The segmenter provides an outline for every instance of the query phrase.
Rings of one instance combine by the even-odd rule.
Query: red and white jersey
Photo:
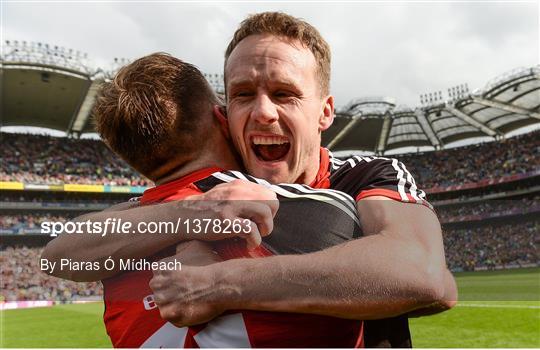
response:
[[[349,320],[317,315],[247,311],[230,311],[206,324],[194,327],[178,328],[161,319],[148,284],[153,275],[151,271],[127,272],[104,282],[105,313],[104,318],[108,333],[115,347],[227,347],[231,348],[244,347],[333,347],[362,347],[364,342],[362,321]],[[328,189],[339,211],[330,216],[339,218],[333,224],[351,221],[348,231],[341,227],[333,234],[301,240],[292,245],[290,238],[279,234],[279,224],[275,224],[274,231],[259,249],[253,252],[247,252],[242,242],[230,240],[215,246],[223,259],[246,257],[261,257],[277,254],[300,253],[322,249],[359,236],[354,234],[342,236],[339,232],[353,231],[354,222],[349,211],[355,212],[354,200],[360,200],[370,196],[385,196],[395,200],[431,206],[425,199],[425,193],[417,187],[413,178],[404,165],[395,159],[382,157],[353,157],[343,161],[335,158],[325,149],[321,147],[320,170],[310,187]],[[195,172],[183,178],[145,191],[141,204],[172,200],[181,200],[187,196],[203,192],[222,182],[231,181],[238,178],[270,186],[267,182],[235,171],[220,172],[216,167]],[[407,346],[410,342],[406,317],[371,322],[376,344]],[[307,193],[312,197],[314,190],[301,185],[282,185],[273,188],[278,192],[289,191],[295,195]],[[311,221],[303,214],[294,218],[303,217],[301,223],[306,227]],[[285,219],[288,227],[293,221]],[[313,225],[321,225],[315,221],[314,217]],[[331,230],[321,230],[327,233]]]
[[[193,327],[178,328],[162,319],[153,300],[152,292],[148,284],[153,275],[151,271],[136,271],[125,273],[103,281],[104,288],[105,310],[104,319],[107,331],[115,347],[176,347],[225,347],[229,348],[246,347],[358,347],[362,345],[362,321],[350,320],[318,315],[237,310],[228,312],[206,324]],[[326,211],[333,210],[334,226],[341,226],[337,231],[349,232],[348,236],[344,236],[338,232],[322,234],[318,237],[308,236],[310,242],[319,242],[317,246],[310,246],[302,241],[297,241],[296,246],[311,250],[319,250],[355,237],[358,226],[354,210],[354,201],[351,197],[329,191],[315,191],[304,186],[273,187],[283,195],[296,198],[308,193],[310,198],[325,196],[333,198],[313,202],[319,205],[326,205]],[[200,170],[181,179],[147,190],[141,199],[141,204],[172,200],[181,200],[187,196],[200,193],[219,183],[233,179],[237,174],[240,178],[246,176],[236,172],[219,172],[218,168]],[[246,257],[261,257],[290,252],[286,232],[290,232],[291,225],[298,222],[298,214],[294,213],[294,207],[306,211],[290,202],[280,208],[280,212],[285,213],[293,211],[288,218],[284,216],[276,217],[275,226],[272,239],[255,251],[247,252],[244,242],[232,240],[223,241],[214,246],[223,259]],[[307,210],[314,213],[312,224],[320,228],[330,220],[317,221],[321,215],[318,210]],[[294,236],[301,236],[297,229]],[[304,215],[304,219],[311,221]]]

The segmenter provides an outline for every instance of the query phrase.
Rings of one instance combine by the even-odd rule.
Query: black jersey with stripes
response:
[[[326,150],[328,159],[328,181],[325,188],[330,188],[333,193],[346,194],[355,201],[374,196],[382,196],[403,202],[421,204],[431,208],[424,191],[418,188],[414,179],[404,164],[393,158],[369,156],[356,156],[343,160],[333,157],[330,152]],[[397,347],[404,348],[412,346],[407,315],[403,315],[395,317],[377,320],[364,321],[364,346],[369,347]],[[221,176],[223,181],[231,181],[237,179],[242,179],[262,184],[269,184],[265,181],[248,176],[238,172],[226,172],[226,176]],[[310,188],[302,185],[283,185],[279,187],[301,187],[305,189]],[[309,221],[299,216],[298,221],[310,226]],[[320,246],[310,246],[316,250],[321,250],[328,246]],[[318,236],[323,244],[326,237],[322,234]],[[284,250],[290,252],[291,246]],[[341,243],[337,239],[332,242]],[[349,235],[350,239],[357,236]],[[288,242],[282,241],[285,246]],[[314,245],[320,243],[315,241]]]
[[[305,185],[289,184],[272,185],[266,181],[235,171],[226,171],[215,174],[194,184],[204,193],[221,183],[241,179],[260,184],[276,192],[280,205],[274,221],[274,228],[271,234],[263,239],[263,246],[275,254],[298,254],[314,252],[337,245],[361,236],[361,229],[353,198],[346,194],[338,191],[321,189],[313,189]]]
[[[358,200],[371,196],[385,196],[403,202],[422,204],[429,207],[432,206],[427,202],[425,192],[417,187],[415,180],[404,164],[396,159],[392,158],[369,156],[354,156],[344,160],[333,157],[329,152],[330,170],[330,178],[331,188],[345,192]]]
[[[333,157],[329,151],[330,185],[332,189],[340,190],[354,197],[356,201],[373,196],[382,196],[406,203],[414,203],[421,204],[433,209],[431,205],[426,199],[426,195],[424,191],[418,188],[414,178],[403,163],[394,158],[370,156],[354,156],[347,159],[340,159]],[[387,347],[410,348],[412,345],[407,314],[395,317],[377,320],[364,321],[364,336],[365,346],[373,348]]]

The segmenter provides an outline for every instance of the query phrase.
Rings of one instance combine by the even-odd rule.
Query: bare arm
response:
[[[358,319],[384,318],[394,316],[433,304],[444,298],[443,279],[445,268],[440,227],[434,214],[427,208],[417,205],[404,204],[392,201],[366,199],[357,204],[366,237],[310,255],[273,257],[267,261],[259,260],[250,269],[245,266],[246,261],[231,261],[229,266],[222,265],[223,269],[239,273],[230,273],[220,283],[239,285],[243,300],[248,300],[247,308],[266,310],[304,312]],[[267,283],[273,285],[272,293],[264,293],[265,288],[260,286]],[[242,275],[242,280],[237,279]]]
[[[101,212],[87,214],[74,219],[73,222],[84,222],[88,220],[102,224],[113,219],[120,220],[125,223],[130,223],[134,231],[126,234],[111,233],[104,236],[86,231],[87,226],[82,226],[84,233],[62,234],[47,244],[42,254],[42,258],[59,264],[61,259],[69,259],[73,261],[98,262],[102,267],[104,261],[110,257],[116,262],[114,270],[82,270],[54,269],[53,276],[78,281],[97,281],[116,275],[119,271],[119,260],[129,258],[142,258],[150,256],[165,248],[185,240],[199,239],[211,241],[239,236],[246,239],[248,247],[256,247],[261,243],[261,236],[269,234],[273,228],[273,218],[279,206],[274,192],[256,187],[237,186],[233,183],[226,186],[217,186],[207,193],[192,197],[184,201],[175,201],[149,206],[139,206],[135,203],[123,203]],[[177,225],[178,231],[166,233],[149,233],[139,232],[137,224],[141,222],[175,222],[177,218],[226,219],[246,218],[252,221],[251,234],[236,234],[232,232],[204,235],[187,232],[185,225]],[[252,200],[234,200],[239,198],[244,198]],[[229,200],[224,200],[225,195]]]
[[[81,233],[62,234],[48,243],[43,252],[41,258],[54,262],[59,266],[61,259],[70,259],[74,261],[83,261],[98,262],[101,267],[105,260],[110,257],[117,262],[123,258],[140,258],[149,256],[173,244],[180,242],[185,236],[185,232],[166,234],[156,234],[152,235],[141,233],[116,234],[111,233],[104,236],[86,231],[87,227],[81,226],[85,231]],[[133,227],[138,222],[145,220],[152,221],[163,221],[186,213],[179,202],[171,202],[152,206],[153,210],[148,210],[148,207],[139,207],[138,203],[126,202],[112,207],[100,212],[89,213],[75,218],[71,222],[93,222],[104,223],[108,220],[115,219],[131,223]],[[52,274],[57,277],[78,281],[96,281],[113,276],[118,273],[119,264],[115,262],[115,268],[109,271],[105,269],[93,270],[73,270],[56,268]]]
[[[208,314],[218,314],[224,310],[237,308],[258,310],[309,313],[356,319],[373,319],[390,317],[437,304],[443,304],[446,293],[445,276],[447,272],[444,256],[440,225],[434,213],[426,207],[372,198],[359,201],[357,206],[366,237],[342,244],[319,252],[302,255],[286,255],[254,260],[242,259],[231,260],[203,267],[188,267],[178,272],[157,273],[150,285],[155,291],[171,290],[175,293],[159,293],[168,297],[162,300],[157,300],[162,316],[178,325],[194,324],[208,318]],[[204,287],[193,282],[196,276],[208,276],[204,288],[211,284],[213,293],[198,293],[198,288]],[[188,315],[177,312],[187,305],[197,312]],[[211,308],[198,305],[216,305]]]
[[[457,304],[458,296],[458,292],[456,282],[452,274],[448,269],[445,273],[444,286],[444,290],[445,294],[442,300],[440,300],[422,308],[413,311],[408,314],[409,317],[417,317],[433,315],[438,313],[443,312],[452,308]]]

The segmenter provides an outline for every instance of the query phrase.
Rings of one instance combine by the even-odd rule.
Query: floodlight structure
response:
[[[454,102],[458,100],[466,98],[470,94],[468,84],[462,84],[449,88],[448,89],[448,101],[450,102]]]
[[[428,106],[435,105],[439,104],[444,101],[442,91],[434,91],[429,93],[421,94],[420,97],[420,101],[422,106]]]
[[[108,67],[103,69],[104,75],[106,80],[110,80],[114,78],[114,77],[121,68],[131,63],[133,61],[129,59],[121,57],[115,57]]]
[[[465,83],[441,90],[420,94],[420,105],[413,107],[398,105],[393,98],[382,96],[358,98],[338,110],[333,125],[322,134],[322,144],[333,150],[360,150],[380,154],[403,147],[427,147],[433,149],[444,149],[447,144],[477,137],[485,137],[489,139],[502,139],[508,133],[522,127],[540,123],[540,65],[532,67],[514,69],[491,80],[482,88],[471,91]],[[115,58],[108,67],[97,68],[90,65],[87,54],[79,51],[45,43],[8,40],[2,43],[2,55],[0,59],[0,74],[3,82],[0,126],[38,126],[64,131],[70,136],[77,137],[83,133],[95,132],[91,119],[91,112],[102,83],[108,79],[112,79],[121,67],[132,61],[125,58]],[[214,90],[223,97],[225,91],[223,74],[203,74]]]
[[[356,99],[337,112],[333,126],[323,134],[323,145],[339,151],[352,150],[361,150],[381,154],[387,151],[407,147],[426,147],[433,150],[442,149],[448,144],[466,139],[481,138],[496,140],[502,139],[510,132],[525,126],[540,124],[540,66],[514,69],[488,82],[485,87],[470,92],[468,84],[464,83],[448,88],[447,94],[440,90],[420,94],[420,105],[414,108],[385,104],[390,98],[369,99]],[[372,120],[368,123],[368,114],[371,119],[379,119],[379,124]],[[363,110],[363,104],[372,107]]]
[[[47,67],[55,67],[62,68],[79,73],[83,73],[89,75],[93,74],[93,70],[88,63],[88,54],[77,50],[56,45],[50,45],[46,43],[21,41],[15,40],[5,40],[2,52],[4,53],[1,58],[2,64],[16,63],[20,64],[27,63],[33,66],[40,65]]]
[[[224,95],[225,91],[224,84],[224,75],[222,74],[215,74],[217,73],[212,74],[208,73],[204,73],[204,76],[210,85],[218,95]]]
[[[99,71],[90,66],[87,53],[61,46],[38,42],[32,42],[13,40],[6,40],[2,45],[2,54],[0,65],[3,82],[2,97],[1,122],[1,126],[33,126],[42,127],[65,131],[67,135],[79,135],[88,123],[95,95],[100,81],[96,75]]]

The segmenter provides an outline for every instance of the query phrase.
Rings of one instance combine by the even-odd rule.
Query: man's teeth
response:
[[[289,142],[287,138],[279,136],[256,136],[252,138],[254,145],[281,145]]]

